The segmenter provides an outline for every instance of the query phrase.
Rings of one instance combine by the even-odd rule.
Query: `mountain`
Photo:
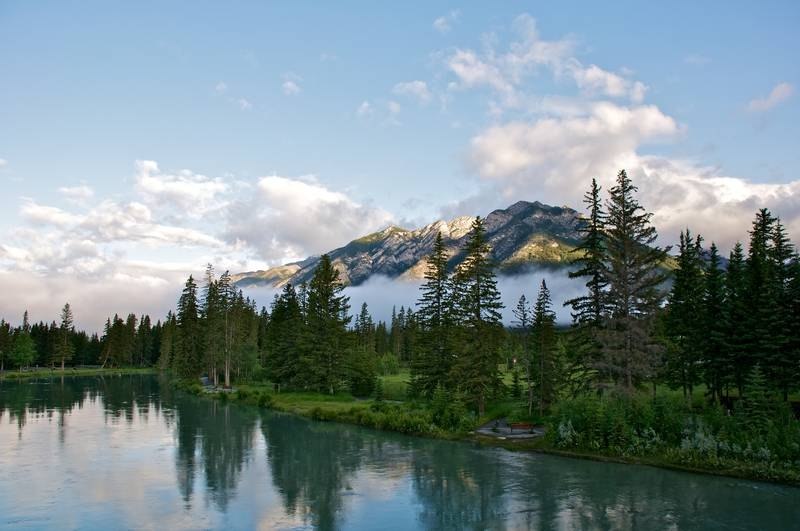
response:
[[[578,212],[568,207],[555,207],[536,202],[520,201],[507,208],[496,210],[485,217],[486,236],[492,250],[492,256],[500,273],[512,274],[533,266],[564,267],[568,262],[570,252],[579,244],[579,228],[583,222]],[[423,277],[426,266],[426,257],[431,253],[437,232],[441,232],[450,257],[450,267],[454,267],[464,259],[461,252],[474,217],[465,216],[446,221],[440,220],[416,230],[409,230],[395,226],[364,236],[328,253],[346,284],[357,285],[364,282],[373,275],[382,275],[390,278],[419,279]],[[301,261],[287,264],[266,270],[240,273],[232,277],[238,286],[266,285],[278,287],[290,282],[297,284],[309,281],[320,257],[311,257]]]

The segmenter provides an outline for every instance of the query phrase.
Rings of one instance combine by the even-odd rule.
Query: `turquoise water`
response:
[[[800,529],[800,489],[642,467],[593,462],[479,447],[471,444],[420,439],[329,423],[321,423],[234,404],[228,404],[175,392],[153,375],[54,379],[29,382],[0,382],[0,529],[570,529]]]

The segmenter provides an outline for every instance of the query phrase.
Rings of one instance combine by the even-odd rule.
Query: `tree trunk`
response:
[[[226,354],[224,370],[224,376],[225,384],[224,384],[226,389],[230,388],[230,359],[228,355]]]

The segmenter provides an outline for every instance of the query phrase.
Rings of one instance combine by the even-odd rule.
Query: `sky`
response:
[[[171,307],[187,274],[199,274],[207,263],[235,272],[264,268],[330,250],[366,233],[395,224],[411,228],[458,215],[483,215],[521,199],[578,208],[592,176],[607,189],[620,168],[629,171],[665,245],[673,243],[685,226],[726,250],[745,235],[756,208],[767,207],[782,218],[795,240],[800,232],[800,105],[797,90],[800,79],[800,5],[796,2],[680,2],[643,6],[636,2],[426,2],[402,7],[386,2],[32,2],[5,0],[0,5],[0,318],[16,322],[26,307],[34,320],[55,320],[64,301],[72,302],[78,325],[97,328],[108,314],[135,312],[161,316]]]

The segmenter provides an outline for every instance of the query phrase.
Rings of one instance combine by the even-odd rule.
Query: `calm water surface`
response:
[[[224,404],[175,392],[154,376],[55,379],[21,383],[0,381],[0,528],[9,529],[221,529],[742,529],[779,530],[800,529],[800,489],[640,467],[592,462],[482,448],[469,444],[418,439],[330,423],[320,423],[233,404]]]

